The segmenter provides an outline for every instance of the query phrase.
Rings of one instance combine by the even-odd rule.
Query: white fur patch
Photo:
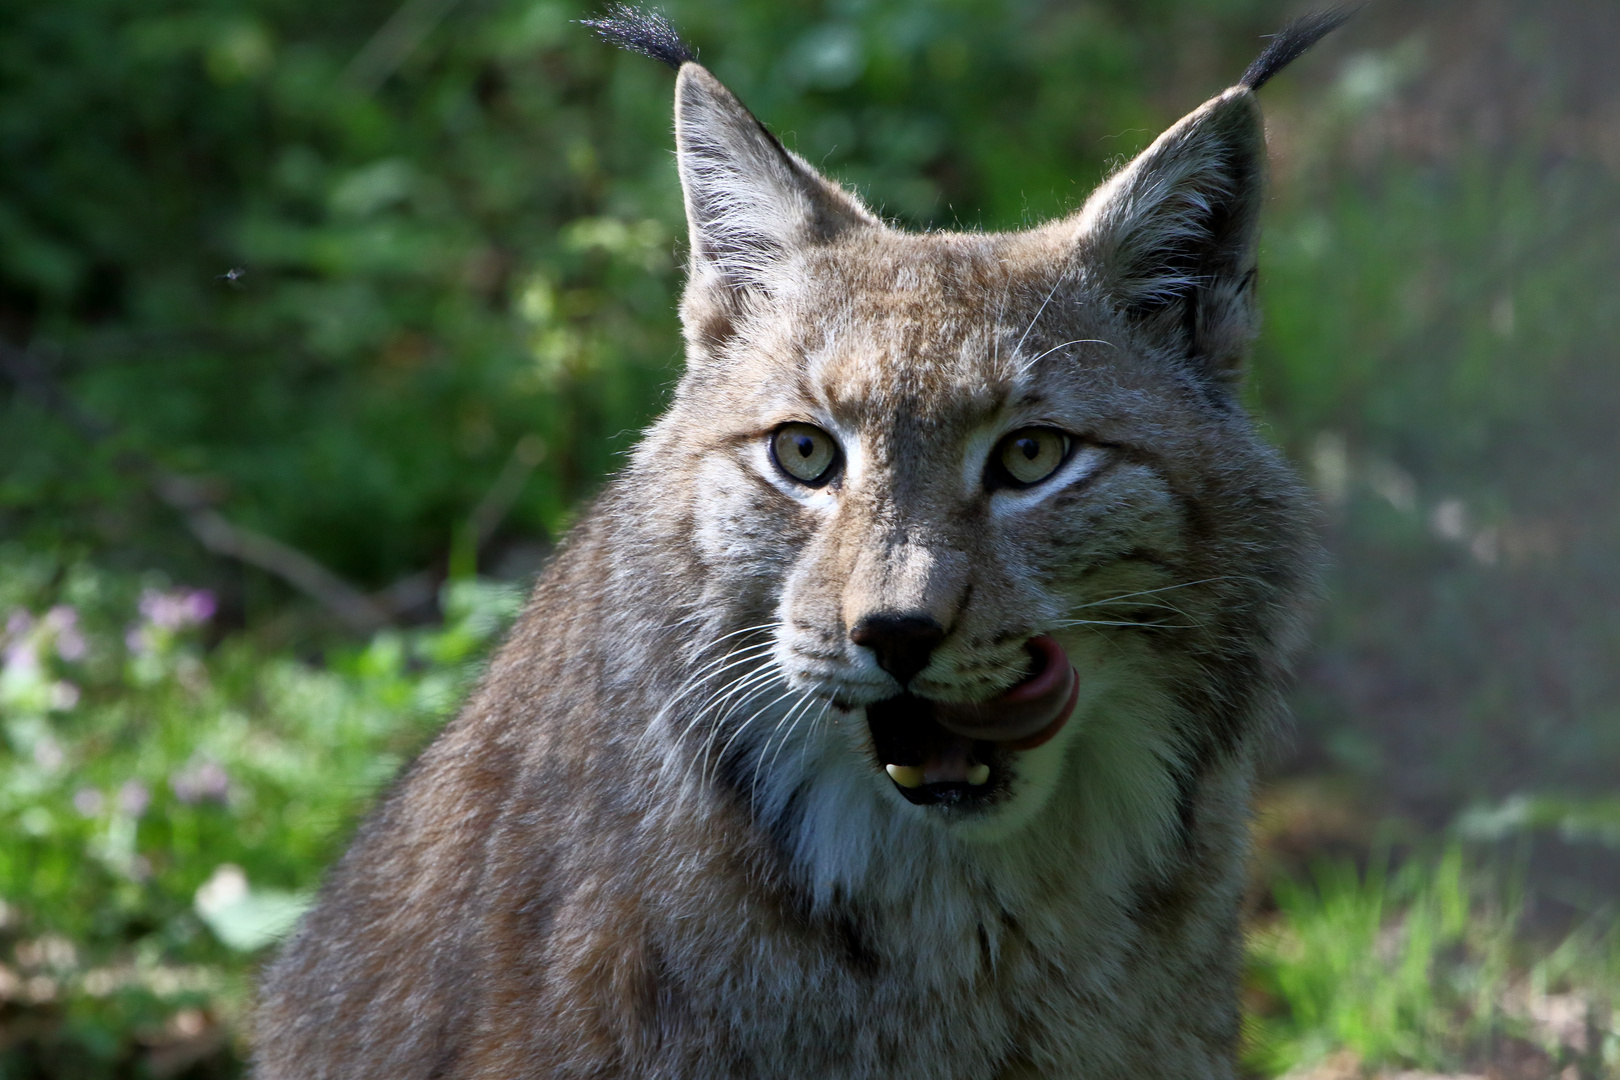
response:
[[[1090,888],[1113,894],[1140,868],[1158,863],[1175,829],[1176,770],[1180,755],[1170,694],[1116,652],[1104,665],[1086,665],[1075,715],[1051,743],[1016,755],[1009,798],[982,810],[966,811],[907,803],[872,761],[864,711],[779,704],[751,737],[759,780],[754,807],[763,820],[785,830],[792,857],[818,907],[841,898],[871,902],[879,906],[954,905],[960,918],[1019,889],[1024,873],[1051,874],[1053,866],[1082,866]],[[1037,849],[1045,854],[1026,864],[1014,852],[1032,856]]]
[[[992,513],[998,516],[1012,515],[1027,510],[1072,485],[1082,481],[1097,471],[1108,461],[1109,451],[1100,447],[1081,445],[1072,451],[1069,458],[1050,477],[1027,488],[1000,488],[993,494],[991,501]]]

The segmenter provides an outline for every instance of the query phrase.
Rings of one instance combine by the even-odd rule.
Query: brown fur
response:
[[[705,69],[687,62],[677,82],[677,137],[694,253],[683,310],[689,367],[670,407],[557,556],[478,691],[367,824],[264,983],[256,1075],[262,1078],[768,1077],[1230,1077],[1238,1030],[1239,899],[1252,762],[1277,721],[1279,689],[1315,558],[1300,487],[1233,398],[1253,327],[1253,266],[1264,151],[1254,94],[1237,86],[1197,109],[1100,189],[1079,215],[1018,234],[910,234],[893,230],[781,147]],[[969,809],[910,805],[882,771],[862,709],[901,688],[849,634],[861,619],[887,611],[931,617],[948,631],[910,690],[938,701],[986,701],[1023,677],[1030,637],[1056,635],[1081,674],[1081,704],[1058,738],[1034,751],[997,750],[991,794]],[[1077,451],[1050,481],[1024,491],[987,487],[984,462],[1003,433],[1033,423],[1070,432]],[[786,422],[817,424],[838,439],[846,458],[836,483],[807,489],[773,469],[764,444]]]

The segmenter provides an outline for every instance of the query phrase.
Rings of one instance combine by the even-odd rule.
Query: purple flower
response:
[[[54,632],[56,653],[62,660],[75,661],[82,659],[87,653],[87,644],[85,638],[78,626],[78,612],[70,605],[58,605],[50,609],[44,620],[44,624]]]
[[[118,806],[121,811],[131,817],[138,817],[143,814],[150,802],[151,796],[149,789],[138,780],[132,779],[127,781],[120,787],[117,797]]]
[[[156,626],[171,630],[176,630],[206,622],[213,616],[217,608],[216,598],[210,590],[178,588],[168,592],[152,589],[144,590],[139,602],[139,609],[143,617]]]
[[[86,786],[75,792],[72,801],[76,810],[84,817],[93,817],[99,814],[105,805],[105,799],[101,791],[97,788]]]
[[[171,775],[170,786],[176,797],[184,803],[193,804],[205,801],[223,803],[227,801],[230,791],[230,779],[222,765],[211,759],[205,759]]]
[[[145,626],[136,623],[127,630],[124,639],[127,650],[133,655],[141,656],[152,652],[152,646]]]
[[[6,624],[6,634],[8,638],[18,638],[28,633],[33,628],[34,620],[30,612],[24,609],[15,609],[9,614]]]
[[[217,599],[212,590],[192,590],[188,599],[188,607],[194,621],[199,624],[211,620],[217,610]]]
[[[38,652],[33,642],[25,639],[16,641],[6,647],[0,655],[3,660],[3,667],[19,676],[30,678],[36,676],[40,668]]]

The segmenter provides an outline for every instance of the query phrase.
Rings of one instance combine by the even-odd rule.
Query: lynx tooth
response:
[[[923,771],[920,767],[891,764],[885,764],[885,770],[896,783],[903,787],[910,789],[921,787],[924,783]]]

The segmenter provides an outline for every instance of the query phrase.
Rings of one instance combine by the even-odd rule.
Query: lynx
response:
[[[475,694],[366,823],[263,983],[255,1069],[262,1080],[593,1077],[726,1078],[1231,1078],[1239,1035],[1240,902],[1254,761],[1273,733],[1316,562],[1310,501],[1237,400],[1255,323],[1256,238],[1266,155],[1255,90],[1343,17],[1314,15],[1285,29],[1237,83],[1178,122],[1067,217],[1014,233],[901,232],[782,146],[656,16],[623,8],[594,24],[606,37],[676,67],[675,139],[691,239],[682,310],[687,366],[668,409],[561,547]]]

